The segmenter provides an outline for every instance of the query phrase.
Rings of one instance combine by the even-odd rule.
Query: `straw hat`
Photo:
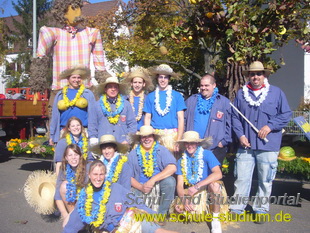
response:
[[[61,72],[60,77],[61,79],[65,79],[72,75],[80,75],[81,77],[81,79],[85,79],[89,77],[90,75],[90,69],[83,65],[80,64],[73,67],[67,69]]]
[[[130,72],[127,72],[124,76],[124,78],[123,83],[130,86],[131,83],[134,78],[138,77],[143,79],[145,83],[145,89],[149,91],[151,91],[154,89],[154,85],[153,85],[150,72],[146,69],[140,66],[135,66],[137,67],[133,67]]]
[[[264,71],[267,77],[268,76],[269,76],[271,72],[269,69],[265,69],[263,65],[260,61],[255,61],[250,64],[249,69],[245,70],[242,71],[243,75],[244,75],[248,76],[249,72],[256,71]]]
[[[140,129],[140,131],[137,131],[136,134],[130,134],[129,136],[129,140],[131,143],[135,143],[140,142],[140,138],[143,136],[154,135],[155,141],[161,140],[160,139],[160,134],[157,133],[152,126],[147,125],[143,125]]]
[[[107,134],[109,135],[104,135],[100,137],[99,143],[91,147],[90,148],[89,150],[98,155],[101,155],[102,153],[100,146],[104,144],[111,144],[109,143],[115,144],[119,153],[125,153],[129,150],[128,145],[124,144],[122,144],[116,141],[115,137],[113,135]]]
[[[175,73],[171,67],[168,65],[166,64],[162,64],[156,67],[153,67],[149,68],[149,69],[151,73],[151,75],[152,73],[154,77],[152,78],[155,78],[157,75],[169,75],[174,78],[176,79],[180,79],[180,75],[179,73]]]
[[[24,194],[27,201],[30,206],[35,209],[35,212],[46,215],[52,214],[55,211],[54,198],[56,187],[56,181],[57,177],[56,174],[50,171],[39,170],[31,173],[28,177],[24,186]]]
[[[178,141],[179,145],[184,147],[184,143],[187,142],[194,142],[199,144],[197,145],[204,147],[202,148],[206,149],[212,145],[212,137],[208,137],[203,139],[200,139],[198,132],[194,131],[188,131],[184,133],[182,139]]]
[[[123,95],[125,95],[127,92],[126,84],[125,86],[124,84],[119,82],[118,78],[115,76],[109,76],[111,77],[107,77],[105,81],[101,84],[97,86],[97,93],[100,97],[100,95],[104,94],[106,85],[110,83],[118,84],[119,86],[119,93]]]

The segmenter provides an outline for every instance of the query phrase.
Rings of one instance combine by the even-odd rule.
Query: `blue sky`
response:
[[[12,15],[13,16],[17,15],[17,14],[13,8],[12,3],[13,2],[17,3],[19,1],[15,0],[0,0],[0,18],[3,17],[7,17]],[[94,3],[103,2],[108,0],[89,0],[89,2]],[[128,0],[123,0],[124,2],[128,2]],[[4,12],[2,12],[2,9],[4,9]]]

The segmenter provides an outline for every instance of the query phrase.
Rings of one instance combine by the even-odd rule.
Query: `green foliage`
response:
[[[196,88],[191,84],[196,85],[201,75],[207,72],[212,73],[216,71],[218,76],[224,79],[222,83],[236,82],[233,85],[229,84],[230,92],[238,90],[244,79],[240,74],[234,74],[232,70],[228,69],[229,65],[234,64],[243,66],[254,60],[262,60],[267,67],[275,71],[278,67],[278,61],[272,60],[269,56],[272,52],[281,47],[291,39],[299,39],[304,44],[309,42],[310,34],[307,28],[307,20],[309,20],[309,0],[274,0],[270,1],[262,0],[255,1],[241,0],[217,0],[199,1],[177,0],[150,0],[148,1],[129,1],[125,7],[123,13],[111,18],[111,23],[103,27],[100,26],[105,42],[105,49],[110,60],[120,58],[128,61],[130,66],[137,65],[148,66],[166,62],[173,66],[175,70],[183,73],[182,85],[177,87],[184,90],[185,94],[191,94]],[[129,27],[129,35],[112,35],[121,24]],[[169,51],[164,54],[158,49],[163,46]],[[101,20],[97,17],[96,26],[102,25]],[[233,78],[240,81],[229,80]]]
[[[18,14],[21,18],[21,20],[16,20],[14,17],[13,20],[14,28],[6,28],[6,40],[10,41],[16,45],[14,49],[18,53],[18,57],[12,62],[18,65],[18,69],[16,70],[8,66],[7,65],[6,74],[11,76],[5,78],[7,82],[7,87],[17,87],[28,86],[29,74],[30,67],[32,55],[32,46],[29,46],[28,42],[32,41],[33,21],[33,0],[18,0],[17,3],[12,2],[13,7]],[[47,0],[37,0],[37,36],[40,27],[47,23],[47,19],[44,14],[50,9],[51,5],[51,1]],[[1,50],[1,44],[0,47]]]
[[[294,160],[290,161],[284,161],[278,160],[278,166],[277,170],[279,173],[288,174],[292,174],[299,175],[308,180],[310,179],[310,158],[305,158],[299,157]]]

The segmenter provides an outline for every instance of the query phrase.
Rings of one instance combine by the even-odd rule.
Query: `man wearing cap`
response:
[[[239,140],[240,144],[236,157],[236,180],[234,184],[235,188],[234,198],[248,197],[251,189],[252,176],[255,165],[257,166],[258,174],[258,189],[256,195],[257,197],[253,204],[253,211],[262,217],[257,219],[257,223],[262,223],[263,214],[269,212],[269,203],[261,203],[258,198],[270,198],[272,187],[272,182],[275,177],[277,169],[277,159],[280,147],[282,136],[282,129],[289,121],[292,114],[285,95],[279,88],[269,84],[268,78],[270,71],[264,68],[263,64],[258,61],[251,63],[249,69],[243,72],[250,80],[238,92],[234,102],[235,107],[259,130],[257,134],[253,129],[236,110],[232,110],[232,126],[235,133]],[[246,205],[241,202],[230,206],[231,211],[238,214],[242,213]]]
[[[87,128],[88,126],[89,114],[94,111],[92,110],[95,104],[95,99],[94,94],[81,83],[82,81],[89,77],[90,73],[89,69],[83,65],[79,65],[65,70],[59,75],[63,79],[67,79],[68,83],[69,84],[56,94],[53,105],[52,111],[52,115],[50,125],[50,144],[57,143],[61,135],[61,130],[66,126],[68,119],[74,116],[79,118],[81,120],[84,127]]]
[[[156,130],[161,133],[164,145],[171,151],[177,151],[177,148],[175,146],[175,141],[181,139],[184,131],[184,111],[186,108],[183,96],[179,92],[172,90],[172,86],[168,85],[171,78],[178,78],[179,75],[173,71],[173,70],[168,64],[162,64],[157,67],[151,70],[151,71],[156,77],[158,84],[155,91],[150,93],[147,97],[143,111],[145,112],[145,125],[150,125]]]
[[[202,214],[197,211],[199,204],[201,210],[207,210],[206,202],[201,201],[200,203],[188,203],[184,197],[187,195],[192,196],[199,194],[203,195],[202,192],[206,192],[206,189],[212,195],[211,199],[215,200],[215,196],[219,197],[221,193],[221,186],[218,182],[222,177],[222,173],[220,169],[220,164],[219,162],[211,151],[206,149],[211,145],[211,137],[203,139],[200,139],[198,132],[192,131],[188,131],[184,133],[182,140],[178,141],[180,148],[183,152],[182,156],[177,163],[177,190],[178,196],[184,200],[184,209],[180,209],[178,204],[175,206],[176,210],[181,213],[184,211],[192,212],[197,210],[196,214]],[[218,218],[220,211],[220,204],[215,202],[213,206],[213,219],[211,223],[211,233],[222,233],[221,224]],[[185,190],[184,186],[189,187]]]
[[[176,185],[174,177],[172,176],[176,170],[176,161],[174,157],[168,149],[161,145],[160,145],[158,141],[160,137],[154,130],[153,127],[144,125],[139,129],[141,130],[134,135],[130,135],[133,143],[138,143],[136,148],[131,151],[128,156],[128,162],[131,170],[133,170],[133,176],[131,179],[131,184],[137,194],[148,194],[159,187],[160,192],[157,194],[162,201],[159,203],[158,212],[160,214],[166,214],[169,208],[170,203],[174,199],[175,185]]]
[[[227,146],[232,141],[231,130],[231,110],[230,101],[225,97],[218,93],[214,76],[210,74],[205,74],[200,81],[200,93],[193,95],[186,100],[186,105],[187,109],[185,112],[185,131],[195,131],[199,133],[200,138],[212,137],[213,142],[209,149],[212,151],[221,164],[226,156]]]
[[[135,114],[138,130],[144,125],[144,116],[143,112],[144,102],[146,97],[146,93],[152,90],[153,90],[154,87],[149,73],[148,70],[142,67],[135,67],[131,69],[131,71],[126,74],[125,75],[124,84],[129,85],[131,86],[131,90],[128,98],[131,105]]]
[[[113,135],[104,135],[99,138],[99,143],[91,147],[90,151],[98,155],[101,155],[99,159],[103,162],[106,167],[106,179],[112,183],[118,183],[124,187],[130,190],[131,186],[131,180],[132,174],[131,176],[132,171],[129,167],[127,162],[128,158],[125,154],[127,153],[128,149],[128,145],[117,142]]]
[[[92,113],[89,119],[89,126],[88,131],[91,144],[98,142],[98,137],[99,139],[102,135],[109,134],[114,135],[117,141],[123,143],[127,143],[127,135],[130,133],[135,133],[137,130],[137,124],[134,113],[130,104],[125,98],[124,95],[126,91],[126,87],[124,84],[120,84],[117,77],[111,76],[106,79],[104,83],[98,86],[98,92],[100,99],[96,102],[94,111]]]

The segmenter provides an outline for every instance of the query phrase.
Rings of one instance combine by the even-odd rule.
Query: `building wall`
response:
[[[294,41],[290,41],[288,44],[273,53],[271,57],[275,59],[279,64],[281,56],[284,58],[285,65],[281,65],[281,67],[276,73],[271,75],[269,79],[270,84],[280,87],[284,92],[288,100],[290,106],[293,111],[298,107],[301,100],[304,96],[304,85],[307,75],[309,80],[309,68],[306,73],[305,66],[305,53],[301,47],[302,46]]]

